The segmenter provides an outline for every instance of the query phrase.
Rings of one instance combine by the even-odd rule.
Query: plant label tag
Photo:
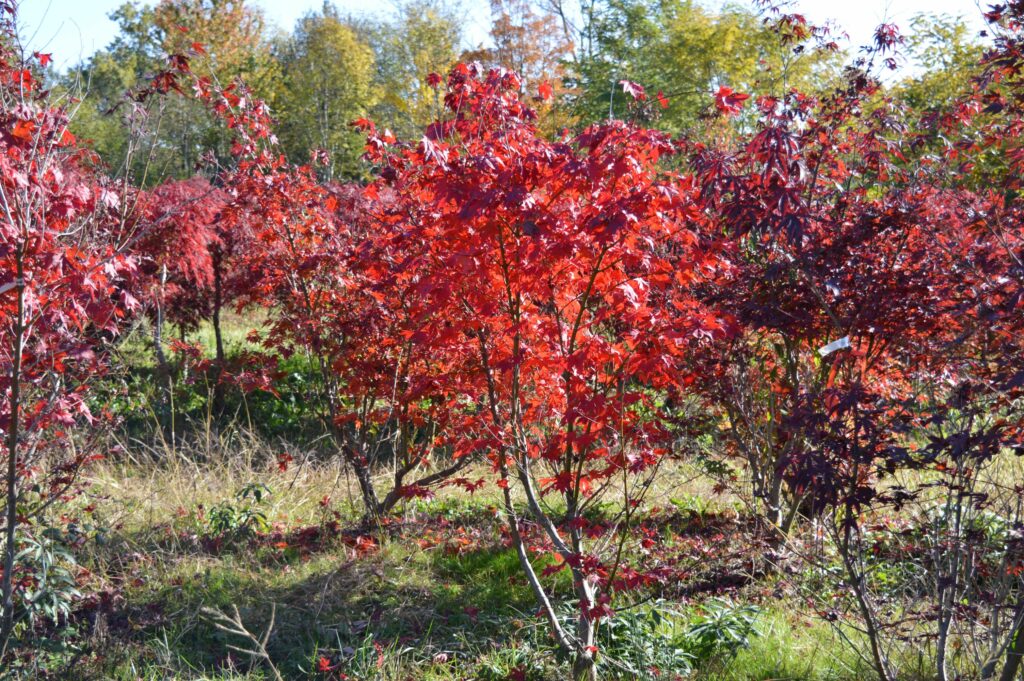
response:
[[[849,336],[845,336],[828,344],[818,349],[818,353],[823,357],[824,357],[837,350],[848,348],[851,346]]]
[[[24,285],[24,281],[20,279],[16,279],[15,281],[0,286],[0,294],[6,293],[6,292],[18,287]]]

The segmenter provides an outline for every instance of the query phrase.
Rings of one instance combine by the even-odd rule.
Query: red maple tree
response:
[[[17,619],[16,592],[33,587],[34,575],[21,573],[15,559],[25,538],[39,529],[34,525],[50,505],[73,488],[80,466],[97,455],[89,427],[104,416],[90,410],[88,387],[103,370],[110,341],[116,336],[126,314],[137,305],[128,287],[134,274],[134,263],[122,254],[124,228],[122,187],[96,171],[97,160],[68,130],[71,111],[66,104],[55,104],[35,76],[35,64],[22,59],[18,50],[13,5],[4,2],[0,6],[0,344],[0,429],[3,439],[3,571],[0,580],[0,659],[5,655]]]
[[[627,585],[621,571],[631,521],[669,445],[670,435],[661,424],[662,397],[681,386],[680,360],[704,340],[726,333],[726,322],[697,303],[690,293],[693,283],[719,266],[713,248],[704,248],[693,227],[702,221],[690,182],[663,171],[660,161],[676,149],[663,134],[617,122],[590,128],[575,137],[551,142],[536,132],[533,112],[519,100],[519,80],[510,72],[459,65],[449,76],[445,101],[450,116],[432,125],[417,145],[395,144],[370,126],[370,158],[382,166],[382,178],[398,195],[393,238],[416,246],[397,267],[410,276],[403,292],[418,326],[413,339],[428,351],[462,357],[467,364],[451,389],[452,407],[460,416],[446,434],[457,456],[486,452],[502,489],[509,529],[523,569],[559,646],[574,657],[576,678],[593,678],[596,627],[611,612],[611,592]],[[563,626],[551,596],[529,558],[533,550],[549,550],[570,571],[580,610],[572,632]],[[621,494],[621,514],[613,523],[622,534],[603,555],[589,542],[587,514],[602,498]],[[524,522],[537,524],[543,544],[528,545]],[[513,493],[526,499],[528,522],[513,503]],[[560,511],[551,510],[546,496],[558,496]]]

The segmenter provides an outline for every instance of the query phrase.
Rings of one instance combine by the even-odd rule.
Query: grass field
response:
[[[220,451],[141,462],[102,463],[89,470],[86,496],[80,499],[96,528],[104,528],[99,541],[88,543],[80,560],[88,572],[89,607],[81,609],[76,626],[85,643],[82,654],[66,671],[66,678],[143,679],[317,679],[560,679],[561,669],[511,549],[504,544],[494,499],[486,489],[472,496],[449,487],[432,500],[407,504],[392,524],[369,531],[355,526],[357,498],[353,483],[336,463],[297,459],[284,472],[275,465],[272,447],[237,433],[216,442]],[[639,605],[624,609],[606,636],[605,678],[635,678],[636,652],[655,636],[661,649],[683,656],[689,678],[722,680],[759,679],[855,680],[868,673],[828,625],[801,606],[799,576],[782,569],[770,575],[753,565],[736,539],[750,530],[735,500],[709,495],[710,482],[684,468],[666,479],[687,480],[686,486],[658,491],[651,502],[679,557],[700,538],[689,582],[670,584],[635,599]],[[687,648],[685,633],[723,603],[749,604],[752,624],[741,645],[697,658]],[[244,627],[259,639],[266,633],[266,659],[237,651],[254,647],[253,641],[217,628],[214,610],[231,616],[236,606]],[[264,485],[260,502],[237,494],[257,479]],[[565,572],[553,577],[556,594],[570,596]],[[649,624],[653,610],[659,613],[657,625]]]

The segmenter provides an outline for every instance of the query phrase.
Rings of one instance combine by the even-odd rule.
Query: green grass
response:
[[[240,315],[226,310],[222,315],[221,331],[226,353],[252,347],[248,340],[249,333],[254,330],[260,330],[265,319],[265,315],[250,311],[244,315]],[[188,334],[188,342],[199,343],[207,351],[209,356],[213,357],[215,346],[215,334],[212,324],[204,321],[196,331]]]
[[[322,655],[354,679],[496,680],[514,678],[553,681],[565,678],[566,668],[556,658],[514,552],[502,543],[496,490],[489,487],[472,496],[456,488],[441,489],[436,499],[408,501],[396,509],[403,536],[381,533],[379,551],[361,554],[343,536],[309,547],[275,547],[273,541],[209,546],[209,510],[222,503],[238,504],[236,492],[249,482],[265,482],[273,491],[260,507],[273,531],[290,543],[292,531],[334,520],[349,528],[360,513],[356,483],[335,459],[230,427],[217,432],[197,429],[175,447],[129,443],[132,455],[89,468],[86,496],[74,503],[94,509],[85,515],[103,542],[89,541],[78,553],[91,574],[85,592],[115,594],[115,605],[80,625],[83,658],[53,678],[84,679],[254,680],[274,678],[270,666],[230,651],[232,646],[248,647],[251,643],[217,629],[203,612],[204,607],[228,612],[236,605],[246,626],[259,636],[268,629],[272,608],[276,614],[267,648],[274,666],[285,679],[326,679],[314,669]],[[733,599],[757,603],[764,610],[751,645],[732,658],[701,662],[688,678],[712,681],[852,681],[873,677],[862,661],[801,599],[799,588],[768,598],[776,578],[769,576],[746,586],[728,585]],[[718,493],[697,466],[682,463],[662,477],[647,499],[666,548],[686,552],[689,540],[713,542],[745,513],[736,496]],[[545,578],[556,596],[572,609],[568,570]],[[706,594],[674,602],[685,628]],[[690,578],[695,581],[715,579],[716,571],[698,562]],[[274,458],[285,448],[296,457],[286,472],[278,470]],[[637,598],[674,596],[676,583]],[[915,660],[907,659],[901,678],[917,679]],[[593,520],[614,518],[615,508],[596,508]],[[538,570],[550,559],[536,557]],[[733,541],[721,544],[725,554]]]
[[[819,620],[795,613],[781,604],[773,607],[762,616],[760,623],[760,636],[754,639],[750,647],[739,652],[735,658],[718,669],[709,669],[696,677],[712,681],[853,681],[872,678],[872,674],[854,654],[843,646],[829,626]]]

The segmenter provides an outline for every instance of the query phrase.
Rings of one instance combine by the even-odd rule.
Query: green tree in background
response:
[[[132,150],[128,147],[130,136],[122,118],[131,113],[117,107],[123,101],[124,93],[140,83],[158,68],[162,57],[161,38],[152,9],[138,4],[126,3],[108,15],[119,27],[119,33],[107,48],[96,53],[85,63],[73,69],[65,78],[65,86],[75,92],[77,85],[71,81],[79,81],[85,96],[78,115],[72,124],[72,131],[81,138],[90,141],[93,147],[112,168],[123,173],[130,168]]]
[[[79,85],[87,94],[73,132],[91,143],[115,172],[127,173],[145,186],[167,177],[188,178],[208,159],[225,161],[229,150],[228,135],[188,98],[170,98],[144,116],[124,102],[124,92],[147,82],[170,53],[193,53],[195,70],[223,84],[241,77],[279,120],[283,148],[292,161],[306,163],[314,149],[325,149],[332,161],[322,169],[326,179],[364,177],[362,136],[350,129],[349,122],[365,115],[405,138],[416,138],[439,113],[439,92],[427,82],[431,73],[444,75],[459,58],[513,69],[522,76],[524,92],[536,95],[544,83],[545,101],[535,100],[542,130],[550,134],[629,113],[620,80],[638,81],[653,98],[659,91],[656,125],[678,134],[700,121],[714,91],[722,84],[740,91],[781,94],[793,86],[808,90],[831,76],[833,63],[820,53],[802,53],[785,44],[750,7],[729,4],[715,11],[694,0],[576,0],[571,12],[560,0],[490,0],[493,21],[488,42],[463,53],[464,13],[448,0],[402,0],[387,17],[343,17],[331,2],[300,20],[291,32],[270,35],[262,12],[249,0],[160,0],[154,7],[132,0],[110,14],[121,30],[113,42],[63,78],[69,92]],[[961,23],[935,20],[910,47],[927,69],[923,80],[900,84],[918,107],[941,86],[955,89],[955,69],[977,56]],[[132,127],[145,127],[145,135],[127,135]]]
[[[205,57],[194,60],[194,71],[226,85],[237,79],[244,81],[257,97],[267,100],[273,110],[276,105],[280,70],[265,36],[265,20],[261,9],[244,0],[162,0],[155,8],[155,20],[161,35],[163,52],[167,54],[187,54],[198,43],[205,52]],[[175,101],[164,110],[165,128],[177,144],[180,176],[192,175],[200,155],[212,151],[220,162],[230,158],[230,136],[205,113],[200,105],[189,101]]]
[[[279,54],[284,86],[277,113],[281,121],[280,134],[284,148],[294,162],[305,163],[313,149],[322,149],[329,153],[330,161],[325,170],[328,180],[338,176],[352,179],[361,176],[359,158],[363,152],[364,136],[348,125],[355,119],[365,115],[375,102],[374,69],[374,53],[370,46],[361,40],[352,26],[344,22],[333,5],[326,3],[321,13],[311,13],[299,21],[292,36],[284,44]]]
[[[912,19],[905,38],[905,50],[916,70],[890,88],[892,98],[900,103],[918,119],[924,114],[924,121],[930,120],[928,114],[939,114],[949,111],[952,103],[970,95],[975,87],[974,79],[977,75],[977,65],[990,45],[973,33],[963,17],[921,12]],[[963,168],[963,180],[978,188],[1005,185],[1012,164],[1001,147],[995,146],[979,150],[973,157],[970,168]],[[924,156],[944,154],[953,140],[932,129],[926,143],[920,143],[908,151],[908,159],[914,161]],[[981,112],[970,124],[979,129],[991,122],[994,110]],[[945,178],[933,177],[932,182],[941,183]]]
[[[125,92],[146,83],[149,77],[163,65],[166,54],[203,51],[204,55],[194,61],[195,71],[225,84],[241,77],[257,95],[274,104],[280,72],[265,36],[264,18],[260,10],[246,3],[233,0],[163,0],[151,8],[138,1],[126,3],[110,15],[119,26],[119,34],[109,46],[69,73],[65,80],[80,80],[87,93],[73,131],[83,139],[91,140],[96,150],[113,169],[128,173],[145,185],[167,177],[187,177],[193,175],[201,155],[212,152],[219,160],[229,156],[228,135],[195,103],[180,97],[166,100],[143,121],[131,107],[123,106]],[[143,147],[130,147],[125,129],[144,125]],[[123,117],[131,118],[125,127]]]
[[[927,13],[921,13],[912,18],[906,38],[906,44],[909,55],[924,71],[918,75],[904,80],[897,88],[898,93],[914,110],[925,111],[941,109],[956,97],[969,92],[971,87],[970,80],[984,51],[984,46],[975,37],[962,17]]]
[[[439,113],[438,92],[428,84],[427,80],[430,73],[445,75],[458,58],[462,36],[461,17],[450,7],[437,0],[411,0],[399,6],[396,18],[392,21],[379,23],[368,28],[369,40],[375,52],[377,67],[377,83],[383,96],[373,109],[373,115],[376,120],[392,129],[401,137],[418,137],[424,126],[435,119]]]
[[[678,131],[693,125],[708,102],[710,94],[721,84],[743,91],[781,94],[791,86],[806,86],[816,78],[826,78],[828,62],[819,55],[801,54],[782,44],[778,35],[764,26],[761,17],[748,8],[729,4],[716,13],[691,0],[609,0],[590,7],[590,25],[582,29],[590,48],[578,52],[575,68],[579,98],[576,105],[583,122],[624,115],[627,103],[619,84],[623,79],[638,82],[652,94],[661,91],[669,103],[658,124],[667,130]]]

